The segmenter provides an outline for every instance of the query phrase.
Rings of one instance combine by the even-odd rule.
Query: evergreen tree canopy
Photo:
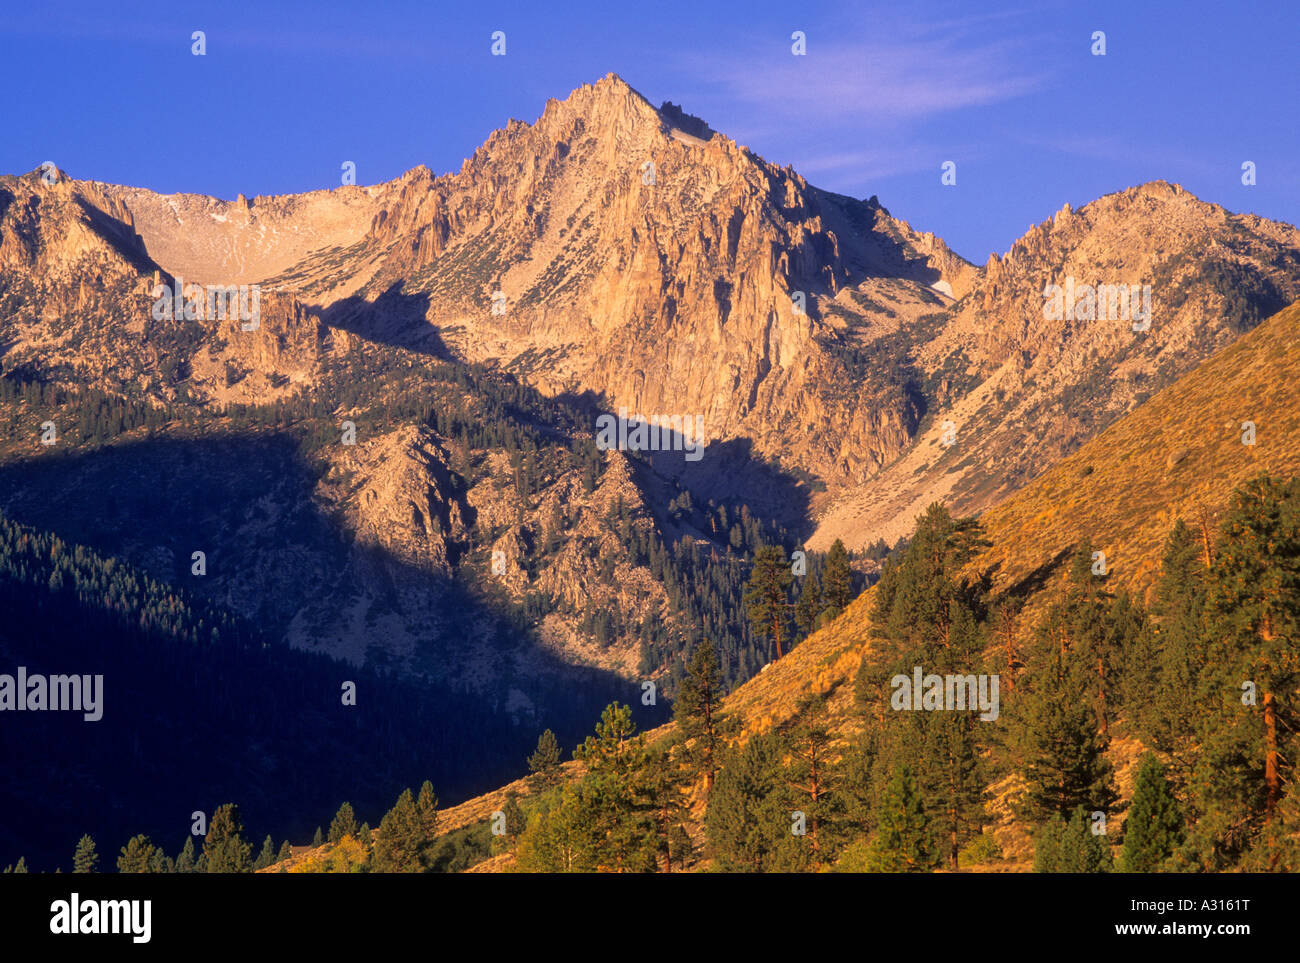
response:
[[[128,841],[127,845],[121,848],[117,863],[119,873],[147,873],[153,871],[152,867],[156,850],[148,836],[138,835]]]
[[[1276,832],[1281,803],[1294,783],[1294,762],[1300,749],[1300,715],[1297,711],[1297,691],[1300,687],[1300,480],[1281,481],[1260,474],[1235,492],[1221,529],[1209,581],[1206,604],[1206,655],[1198,691],[1207,708],[1198,736],[1199,753],[1188,785],[1196,821],[1189,839],[1191,856],[1202,869],[1221,870],[1244,858],[1266,867],[1278,867],[1285,855],[1284,836]]]
[[[1068,821],[1056,814],[1040,829],[1035,839],[1034,871],[1048,873],[1095,873],[1111,871],[1112,857],[1104,835],[1094,834],[1087,814],[1080,807],[1072,813]]]
[[[935,863],[924,810],[911,769],[905,765],[899,765],[882,792],[877,817],[877,831],[868,848],[866,857],[868,872],[914,872],[930,870]]]
[[[688,664],[686,675],[679,686],[674,706],[674,716],[684,741],[691,743],[684,757],[697,773],[703,774],[706,784],[706,792],[711,790],[716,771],[723,721],[720,715],[723,698],[720,669],[712,643],[706,639],[697,646]]]
[[[797,710],[797,720],[788,739],[790,758],[785,775],[787,785],[791,792],[796,810],[805,814],[808,851],[806,857],[814,870],[825,864],[838,847],[842,831],[843,802],[839,790],[839,774],[832,764],[832,734],[828,726],[827,706],[824,697],[815,694],[801,700]]]
[[[1140,762],[1133,796],[1124,825],[1124,836],[1119,862],[1120,872],[1158,872],[1184,839],[1184,819],[1164,772],[1164,768],[1153,754],[1147,753]]]
[[[796,846],[791,835],[792,813],[783,773],[780,740],[775,734],[767,733],[752,737],[741,750],[730,752],[716,779],[707,809],[705,826],[710,851],[723,872],[760,872],[778,869]]]
[[[858,701],[865,711],[866,739],[877,772],[869,781],[883,788],[897,777],[899,767],[906,765],[909,783],[931,825],[928,845],[943,851],[951,869],[956,869],[961,846],[981,832],[984,820],[983,794],[988,782],[984,755],[991,738],[988,722],[979,720],[972,707],[907,712],[893,702],[899,676],[910,682],[917,667],[925,674],[977,679],[983,672],[987,637],[981,622],[986,610],[984,583],[965,574],[966,563],[987,543],[981,527],[972,519],[956,519],[937,503],[922,514],[907,548],[891,557],[877,586],[870,630],[874,641],[862,662],[856,684]]]
[[[176,860],[175,867],[177,873],[188,873],[196,871],[195,856],[195,849],[193,841],[193,836],[188,836]]]
[[[803,580],[794,608],[794,618],[796,624],[806,637],[814,631],[825,608],[825,604],[816,573],[809,573]]]
[[[557,739],[553,731],[548,728],[541,733],[534,753],[530,755],[527,761],[529,770],[536,782],[543,786],[553,785],[559,778],[561,762],[561,755]]]
[[[770,639],[775,645],[777,660],[784,656],[783,641],[789,634],[787,628],[790,606],[788,593],[793,577],[781,546],[772,544],[762,544],[756,551],[751,575],[746,587],[743,599],[751,630],[756,637]]]
[[[243,826],[237,804],[227,803],[217,808],[211,819],[203,847],[203,853],[207,873],[242,873],[251,871],[252,865],[251,851],[253,846],[242,838]]]
[[[1069,652],[1052,643],[1050,629],[1032,662],[1029,675],[1016,691],[1014,744],[1027,787],[1025,814],[1036,823],[1058,816],[1066,820],[1075,809],[1109,812],[1117,798],[1111,766],[1105,754],[1108,745],[1089,700],[1079,698],[1089,671],[1072,660]]]
[[[97,872],[99,859],[94,840],[88,835],[83,835],[77,844],[74,856],[73,873],[92,873]]]
[[[328,841],[332,843],[339,843],[344,836],[350,836],[357,837],[358,829],[351,803],[345,801],[340,807],[330,825],[328,836]]]
[[[1206,659],[1205,601],[1208,584],[1208,571],[1201,539],[1180,519],[1170,534],[1163,553],[1160,576],[1155,586],[1154,621],[1145,647],[1136,647],[1127,670],[1128,704],[1134,708],[1135,721],[1146,742],[1158,751],[1171,754],[1180,768],[1186,768],[1195,750],[1197,732],[1205,716],[1206,704],[1199,689],[1199,678]]]
[[[822,594],[825,605],[835,614],[842,612],[853,599],[853,579],[849,556],[842,541],[838,537],[827,553],[823,578]]]
[[[418,827],[414,797],[409,787],[400,794],[394,806],[384,816],[376,833],[371,858],[374,871],[389,873],[410,873],[420,871]]]
[[[276,861],[276,852],[271,835],[267,835],[257,858],[254,862],[252,867],[254,871],[260,870],[266,868]]]

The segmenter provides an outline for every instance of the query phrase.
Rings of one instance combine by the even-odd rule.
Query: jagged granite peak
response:
[[[151,270],[156,267],[136,229],[131,211],[112,191],[91,182],[75,181],[57,168],[40,168],[21,176],[0,176],[0,223],[4,232],[0,239],[0,258],[9,258],[10,267],[23,262],[33,274],[55,269],[56,262],[64,264],[83,257],[107,256],[117,262],[122,270]]]
[[[864,546],[877,537],[897,538],[932,500],[941,499],[958,511],[976,512],[994,504],[1047,469],[1117,419],[1300,296],[1300,231],[1288,224],[1228,211],[1166,181],[1155,181],[1103,196],[1077,209],[1068,205],[1015,241],[1002,257],[992,256],[966,296],[951,308],[951,317],[931,339],[914,347],[914,357],[933,385],[932,414],[907,454],[880,476],[845,494],[825,510],[810,545],[823,548],[838,536],[851,546]],[[1048,304],[1049,285],[1126,287],[1130,295],[1122,305],[1095,294],[1093,308],[1054,314]],[[943,444],[945,423],[956,433],[952,445]],[[1133,319],[1133,296],[1147,321]]]
[[[534,124],[514,122],[493,134],[453,175],[408,174],[387,193],[364,241],[345,254],[348,276],[368,278],[358,294],[372,301],[399,284],[413,312],[406,338],[433,337],[467,360],[502,364],[547,392],[591,391],[620,406],[652,413],[693,413],[705,417],[713,440],[746,438],[768,456],[790,455],[816,474],[838,479],[867,474],[898,454],[899,437],[873,440],[880,401],[894,412],[886,418],[905,425],[916,419],[905,397],[882,399],[879,383],[856,388],[842,355],[857,337],[839,319],[826,317],[821,305],[864,281],[893,280],[919,305],[938,281],[949,295],[963,293],[976,271],[932,234],[920,235],[878,205],[818,190],[791,169],[777,167],[707,128],[673,104],[659,109],[614,74],[548,104]],[[300,284],[305,298],[329,301],[337,296],[338,261],[306,260],[272,282]],[[493,314],[494,297],[504,298],[505,314]]]
[[[455,172],[438,175],[420,166],[385,184],[235,202],[60,179],[53,191],[81,197],[79,208],[99,211],[96,238],[115,238],[122,283],[146,290],[155,271],[199,281],[257,281],[347,339],[374,340],[506,368],[546,394],[589,393],[607,410],[701,416],[714,449],[731,444],[829,488],[815,506],[819,512],[892,466],[909,466],[906,479],[880,478],[892,494],[859,521],[850,541],[873,541],[883,512],[898,514],[895,497],[934,475],[924,435],[941,426],[945,409],[959,421],[1017,416],[1022,446],[1003,430],[985,432],[988,461],[977,482],[953,471],[935,491],[942,496],[969,482],[975,507],[1036,473],[1159,386],[1295,295],[1294,228],[1203,203],[1177,185],[1155,181],[1056,212],[980,269],[960,258],[938,237],[894,218],[875,196],[862,201],[819,190],[790,168],[772,165],[670,102],[659,108],[613,73],[548,104],[533,124],[514,121],[491,135]],[[1042,286],[1064,276],[1132,284],[1151,277],[1155,305],[1173,312],[1135,349],[1111,326],[1043,321]],[[305,362],[339,348],[307,331],[290,371],[239,382],[232,390],[275,395],[273,386],[311,381]],[[1096,413],[1064,412],[1046,432],[1032,420],[1068,399],[1091,398],[1099,378],[1089,357],[1121,382]],[[735,473],[694,469],[693,481],[715,496],[755,494],[726,488]],[[19,218],[11,211],[0,218],[9,258],[24,248],[12,239]],[[219,378],[200,364],[209,398],[225,397]],[[49,307],[71,308],[66,291],[49,290]]]
[[[1295,298],[1294,255],[1298,234],[1293,226],[1247,214],[1234,214],[1216,204],[1203,201],[1180,186],[1160,180],[1108,194],[1074,210],[1069,205],[1016,240],[1000,259],[993,260],[960,308],[948,336],[964,339],[977,363],[996,366],[1014,351],[1030,351],[1041,365],[1052,364],[1066,340],[1060,326],[1042,322],[1043,286],[1072,276],[1081,284],[1151,283],[1156,302],[1198,279],[1180,270],[1193,258],[1247,264],[1258,274],[1267,302],[1253,310],[1254,321],[1275,312]],[[1015,310],[1009,310],[1008,300],[1016,300]]]

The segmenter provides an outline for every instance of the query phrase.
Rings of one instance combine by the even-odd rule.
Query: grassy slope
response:
[[[1065,566],[1071,548],[1085,535],[1106,555],[1113,586],[1145,593],[1156,574],[1164,541],[1178,516],[1191,522],[1202,503],[1212,515],[1222,509],[1235,486],[1263,469],[1279,475],[1300,474],[1300,306],[1287,308],[1137,409],[982,517],[993,546],[973,564],[975,569],[993,572],[995,592],[1009,591],[1027,598],[1027,628]],[[725,710],[741,716],[747,736],[791,719],[799,698],[813,690],[828,694],[834,727],[847,736],[853,729],[852,682],[869,637],[871,589],[852,603],[844,614],[729,695]],[[486,817],[503,799],[501,790],[442,813],[441,826],[447,831]],[[1118,745],[1121,790],[1127,793],[1125,773],[1136,746]],[[1242,421],[1254,421],[1258,433],[1254,447],[1242,444]],[[651,733],[652,738],[668,733],[667,725]]]
[[[1192,522],[1203,503],[1212,516],[1226,505],[1229,495],[1242,481],[1263,470],[1286,476],[1300,474],[1300,304],[1289,307],[1118,422],[981,518],[994,545],[975,562],[974,568],[993,571],[995,592],[1008,591],[1027,597],[1030,620],[1062,571],[1071,548],[1085,535],[1106,555],[1112,586],[1145,593],[1157,573],[1164,541],[1178,516]],[[868,637],[871,590],[855,601],[841,617],[730,695],[727,708],[742,713],[749,730],[761,730],[792,715],[798,696],[814,689],[841,692],[852,679]],[[1256,445],[1243,445],[1241,423],[1255,422]],[[833,706],[850,700],[833,697]]]

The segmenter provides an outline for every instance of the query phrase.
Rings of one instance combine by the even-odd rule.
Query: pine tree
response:
[[[1210,598],[1211,632],[1241,667],[1248,668],[1259,694],[1263,731],[1256,757],[1262,764],[1265,820],[1269,819],[1282,796],[1287,755],[1283,748],[1284,731],[1295,731],[1296,690],[1300,683],[1300,546],[1300,479],[1284,484],[1262,474],[1237,492],[1225,523],[1225,541],[1216,560]]]
[[[1104,662],[1107,674],[1104,682],[1099,682],[1099,688],[1105,688],[1108,709],[1117,716],[1121,714],[1132,720],[1138,713],[1139,704],[1150,700],[1150,690],[1136,694],[1137,703],[1128,701],[1130,689],[1125,673],[1140,657],[1139,653],[1145,649],[1150,649],[1153,626],[1147,610],[1140,596],[1132,594],[1127,589],[1118,591],[1110,601],[1103,614],[1104,628],[1100,657]]]
[[[96,873],[99,859],[94,841],[89,835],[83,835],[77,845],[74,855],[73,873]]]
[[[1111,871],[1112,857],[1104,836],[1094,834],[1088,816],[1082,808],[1078,808],[1070,816],[1068,821],[1059,815],[1054,815],[1039,831],[1035,838],[1034,872],[1046,873],[1095,873]]]
[[[853,597],[852,572],[848,554],[842,541],[837,538],[832,545],[826,557],[823,578],[822,593],[824,602],[831,612],[837,615],[847,608]]]
[[[965,575],[965,565],[986,542],[981,527],[973,519],[954,519],[942,505],[934,504],[919,518],[911,541],[886,566],[876,590],[870,631],[875,641],[862,663],[856,685],[859,704],[866,710],[865,733],[878,773],[868,781],[883,787],[905,763],[928,821],[936,856],[941,851],[952,869],[957,869],[960,847],[980,833],[986,816],[983,801],[987,778],[984,756],[989,737],[985,722],[977,719],[976,707],[934,706],[928,711],[907,711],[908,703],[896,704],[898,677],[911,681],[917,666],[927,675],[978,679],[987,646],[981,619],[985,612],[985,586]],[[911,693],[911,700],[920,700],[921,693]]]
[[[930,870],[936,863],[930,843],[926,816],[911,769],[905,765],[896,767],[882,793],[879,807],[877,831],[867,850],[867,864],[870,872],[918,872]]]
[[[1244,872],[1300,873],[1300,781],[1291,780],[1284,795],[1277,805],[1272,819],[1266,821],[1261,829],[1260,835],[1239,864],[1239,869]]]
[[[1153,754],[1146,753],[1139,764],[1134,793],[1124,825],[1124,836],[1119,863],[1121,872],[1158,872],[1184,839],[1184,821],[1171,787],[1164,773],[1164,768]]]
[[[577,785],[567,784],[552,798],[544,797],[530,816],[518,843],[516,865],[521,872],[548,873],[594,871],[597,867],[595,863],[587,861],[587,849],[580,825],[582,821],[581,804]]]
[[[374,841],[371,857],[373,869],[378,872],[395,873],[413,873],[421,870],[415,799],[409,787],[400,794],[393,808],[388,811],[382,819]]]
[[[311,842],[311,846],[318,847],[324,845],[325,839],[322,829],[319,825],[316,829]]]
[[[719,771],[708,804],[705,825],[709,848],[722,872],[761,872],[773,869],[782,862],[782,850],[790,846],[792,817],[782,771],[780,741],[776,735],[768,733],[752,737],[740,751],[733,750]]]
[[[1282,482],[1260,474],[1236,491],[1224,521],[1207,592],[1206,660],[1202,668],[1199,690],[1208,710],[1199,733],[1199,753],[1189,787],[1196,818],[1189,836],[1190,852],[1203,870],[1221,870],[1246,857],[1253,866],[1278,867],[1286,856],[1274,823],[1292,780],[1294,761],[1300,753],[1300,713],[1296,695],[1300,678],[1300,479]]]
[[[1182,780],[1196,750],[1197,734],[1206,712],[1198,681],[1207,659],[1205,617],[1208,570],[1205,565],[1206,552],[1201,538],[1180,519],[1171,531],[1162,556],[1161,574],[1155,588],[1154,623],[1142,646],[1133,651],[1126,672],[1126,686],[1132,691],[1128,701],[1135,708],[1135,721],[1145,741],[1159,751],[1170,754]]]
[[[588,772],[578,786],[580,844],[587,862],[594,862],[598,868],[621,872],[642,872],[654,869],[656,842],[654,806],[647,789],[649,758],[643,735],[638,734],[629,706],[610,703],[603,712],[594,734],[575,750],[575,757],[585,763]]]
[[[427,779],[422,785],[415,802],[414,821],[417,857],[423,870],[427,871],[433,866],[435,841],[437,836],[437,811],[438,801],[431,783]]]
[[[1114,617],[1111,594],[1105,588],[1106,575],[1095,573],[1092,542],[1084,537],[1076,548],[1063,595],[1052,605],[1046,625],[1051,644],[1079,670],[1076,681],[1091,702],[1103,740],[1108,738],[1110,721],[1119,707],[1117,679],[1121,670],[1126,640],[1122,622]]]
[[[176,872],[175,863],[164,851],[161,847],[155,846],[153,854],[150,863],[149,872],[159,874],[168,874]]]
[[[641,775],[639,789],[648,806],[654,848],[659,866],[663,872],[680,871],[693,849],[684,825],[689,813],[689,793],[693,780],[692,767],[683,764],[687,755],[683,743],[677,742],[663,750],[651,754]]]
[[[918,766],[925,782],[918,781],[930,818],[936,852],[942,852],[949,868],[955,871],[959,866],[959,854],[964,844],[981,835],[985,820],[984,793],[988,781],[982,756],[983,742],[980,727],[985,725],[970,712],[946,712],[920,713],[921,744],[930,765]]]
[[[918,519],[914,535],[905,550],[885,566],[874,596],[871,635],[879,643],[872,646],[858,676],[859,700],[879,704],[882,696],[887,705],[893,676],[899,673],[909,674],[917,663],[936,673],[947,664],[967,672],[984,643],[976,628],[983,615],[983,585],[971,582],[962,571],[978,549],[988,544],[978,523],[972,519],[954,519],[942,505],[934,504]],[[955,653],[952,634],[955,623],[964,631]]]
[[[344,802],[340,807],[330,825],[328,839],[329,843],[338,843],[346,836],[357,836],[357,826],[353,809],[349,802]]]
[[[147,835],[137,835],[128,841],[127,845],[121,848],[119,857],[116,862],[119,873],[147,873],[152,871],[152,864],[156,849]]]
[[[827,707],[823,697],[814,695],[801,700],[797,710],[797,721],[789,740],[790,762],[786,772],[786,780],[799,811],[805,814],[810,863],[813,869],[819,869],[833,854],[838,845],[839,823],[843,807],[837,784],[837,772],[831,767],[831,751],[832,737],[827,724]]]
[[[274,861],[275,862],[282,862],[292,857],[292,847],[287,839],[283,841]]]
[[[518,794],[512,790],[506,793],[505,803],[502,808],[505,825],[505,834],[500,839],[499,845],[502,850],[513,853],[516,851],[517,844],[526,824],[526,818],[518,802]]]
[[[1099,602],[1102,590],[1091,582],[1091,547],[1085,540],[1075,558],[1064,594],[1051,606],[1034,633],[1027,673],[1017,688],[1012,710],[1012,744],[1028,789],[1024,803],[1025,815],[1038,824],[1056,815],[1067,821],[1075,810],[1110,812],[1117,798],[1112,768],[1105,754],[1110,742],[1098,713],[1105,710],[1106,700],[1099,690],[1098,656],[1107,646],[1098,639],[1114,634],[1106,624],[1108,607]],[[1112,663],[1108,656],[1102,656],[1104,666]]]
[[[242,838],[243,826],[237,804],[229,803],[217,808],[209,824],[203,847],[203,857],[207,873],[245,873],[251,870],[251,845]]]
[[[1079,699],[1080,678],[1088,669],[1072,665],[1068,655],[1051,644],[1049,635],[1047,644],[1041,649],[1041,658],[1032,662],[1029,676],[1017,689],[1013,739],[1026,785],[1025,812],[1030,819],[1039,823],[1055,815],[1065,819],[1077,808],[1108,812],[1116,800],[1112,768],[1105,754],[1109,742],[1103,738],[1091,703]]]
[[[195,848],[193,842],[193,836],[188,836],[176,860],[175,866],[177,873],[191,873],[196,871],[195,858]]]
[[[561,775],[561,755],[557,739],[553,731],[548,728],[539,737],[536,750],[527,761],[532,780],[538,789],[542,789],[557,784]]]
[[[686,759],[705,780],[706,793],[711,791],[716,773],[720,737],[724,724],[720,714],[723,699],[720,670],[712,642],[706,639],[700,643],[692,654],[685,677],[680,684],[674,706],[674,717],[684,740],[691,743]]]
[[[1025,667],[1020,646],[1020,620],[1022,603],[1014,598],[1004,597],[998,601],[995,609],[993,630],[1000,653],[999,663],[1001,667],[1002,685],[1006,693],[1010,694],[1014,689],[1016,678]]]
[[[265,839],[260,852],[252,867],[254,871],[260,870],[268,867],[274,863],[276,858],[276,851],[271,837],[269,834]]]
[[[575,757],[584,761],[587,771],[581,780],[564,784],[559,793],[541,797],[518,843],[517,866],[527,872],[654,871],[657,844],[655,800],[649,795],[655,783],[643,737],[637,734],[629,707],[612,704],[605,709],[594,734],[575,750]]]
[[[782,640],[789,633],[785,631],[791,606],[786,597],[793,578],[781,546],[762,544],[757,549],[750,578],[746,586],[743,599],[751,630],[757,638],[771,639],[775,645],[777,660],[784,655]]]
[[[812,634],[816,627],[825,605],[816,574],[810,573],[804,580],[794,607],[794,622],[805,636]]]
[[[876,773],[880,734],[879,729],[861,732],[834,765],[834,779],[839,787],[842,810],[842,825],[846,838],[851,837],[854,845],[864,842],[875,829]]]
[[[20,857],[17,864],[15,866],[13,872],[16,874],[25,874],[29,872],[26,862],[24,857]]]

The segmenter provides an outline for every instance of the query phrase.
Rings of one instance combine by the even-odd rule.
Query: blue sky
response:
[[[105,3],[68,0],[50,6],[7,1],[0,23],[0,80],[5,91],[0,173],[23,173],[50,159],[75,177],[220,196],[287,193],[337,186],[342,162],[355,161],[359,183],[386,181],[423,162],[439,173],[452,170],[509,117],[533,122],[548,100],[614,70],[656,104],[669,99],[777,164],[791,164],[816,185],[862,198],[875,193],[892,213],[945,238],[960,253],[980,264],[1068,201],[1077,207],[1105,193],[1162,177],[1233,210],[1300,223],[1300,5],[1190,2],[1161,4],[981,3],[800,4],[753,2],[578,2],[565,4],[309,3]],[[957,185],[942,187],[939,168],[948,159],[957,163]],[[506,31],[506,57],[490,56],[494,30]],[[207,56],[191,55],[191,33],[206,31]],[[1242,162],[1257,164],[1257,185],[1241,185]],[[806,33],[807,55],[791,55],[791,33]],[[1091,55],[1092,33],[1106,32],[1106,56]]]

